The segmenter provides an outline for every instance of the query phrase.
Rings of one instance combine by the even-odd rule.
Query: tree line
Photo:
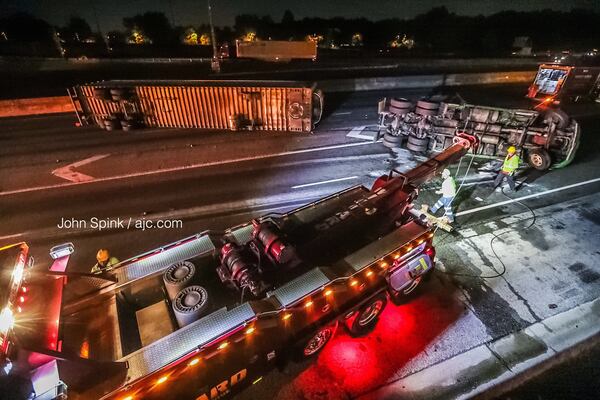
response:
[[[437,7],[411,19],[392,18],[378,21],[371,21],[365,18],[308,18],[296,19],[290,11],[286,11],[278,22],[269,16],[238,15],[232,27],[216,27],[216,36],[218,44],[240,40],[316,40],[321,47],[359,46],[369,49],[379,49],[387,47],[400,47],[413,52],[440,54],[469,54],[474,55],[505,54],[510,51],[516,37],[529,37],[536,51],[569,49],[575,51],[588,50],[600,47],[600,14],[589,10],[575,9],[569,12],[546,10],[527,12],[505,11],[487,16],[461,16],[450,12],[444,7]],[[0,42],[50,42],[58,40],[65,45],[76,43],[103,43],[110,47],[128,44],[150,44],[161,47],[183,44],[210,45],[210,30],[208,25],[188,26],[173,26],[163,12],[148,12],[123,19],[123,29],[99,34],[98,27],[92,28],[88,22],[77,16],[71,17],[64,26],[57,27],[31,15],[22,13],[0,19]]]

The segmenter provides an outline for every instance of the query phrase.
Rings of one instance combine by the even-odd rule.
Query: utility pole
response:
[[[219,59],[217,53],[217,46],[215,33],[212,16],[212,11],[211,0],[207,0],[208,4],[208,8],[209,22],[211,33],[211,39],[213,51],[213,56],[211,62],[211,68],[213,72],[218,73],[220,72],[220,64]]]

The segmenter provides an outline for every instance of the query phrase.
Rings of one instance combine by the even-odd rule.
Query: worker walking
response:
[[[119,263],[118,259],[114,257],[111,257],[109,251],[105,249],[98,250],[96,258],[97,262],[92,269],[90,273],[100,273],[109,268]]]
[[[520,161],[519,157],[516,153],[516,149],[514,146],[510,146],[507,151],[507,155],[504,161],[501,169],[494,181],[494,188],[498,187],[502,184],[505,177],[507,181],[511,190],[515,191],[515,182],[513,176],[515,171],[518,169]]]
[[[437,194],[441,194],[442,196],[435,204],[430,210],[433,215],[443,206],[445,211],[445,215],[450,223],[454,223],[454,216],[452,208],[452,203],[456,195],[457,190],[456,187],[456,183],[449,170],[445,168],[442,173],[442,178],[444,179],[442,183],[441,189],[435,192]]]

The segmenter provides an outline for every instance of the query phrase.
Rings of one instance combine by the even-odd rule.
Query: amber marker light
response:
[[[166,375],[161,377],[156,381],[156,385],[159,385],[167,381],[168,379],[168,375]]]
[[[189,367],[197,365],[200,361],[200,359],[199,358],[195,358],[191,360],[188,364]]]
[[[324,293],[325,296],[329,296],[334,292],[330,289],[327,289]]]
[[[218,346],[218,349],[221,350],[225,349],[229,344],[228,342],[224,342]]]
[[[291,313],[287,313],[283,315],[283,320],[287,320],[291,318],[292,314]]]
[[[245,332],[245,334],[249,335],[253,333],[255,330],[255,328],[253,327],[248,328]]]
[[[366,272],[366,276],[369,277],[373,275],[373,271],[372,270],[369,270]]]
[[[313,304],[313,301],[309,300],[305,305],[306,308],[310,308]]]
[[[359,280],[353,279],[350,282],[350,286],[354,287],[358,285],[359,282],[357,281]]]

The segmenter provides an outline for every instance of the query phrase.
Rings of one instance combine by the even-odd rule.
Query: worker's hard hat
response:
[[[110,257],[109,252],[107,249],[100,249],[99,251],[98,249],[97,255],[96,257],[98,262],[106,262],[109,258]]]
[[[509,146],[507,150],[509,154],[513,154],[516,153],[516,149],[515,146]]]
[[[450,176],[451,174],[450,170],[448,169],[444,169],[442,172],[442,177],[444,177],[445,178]]]

